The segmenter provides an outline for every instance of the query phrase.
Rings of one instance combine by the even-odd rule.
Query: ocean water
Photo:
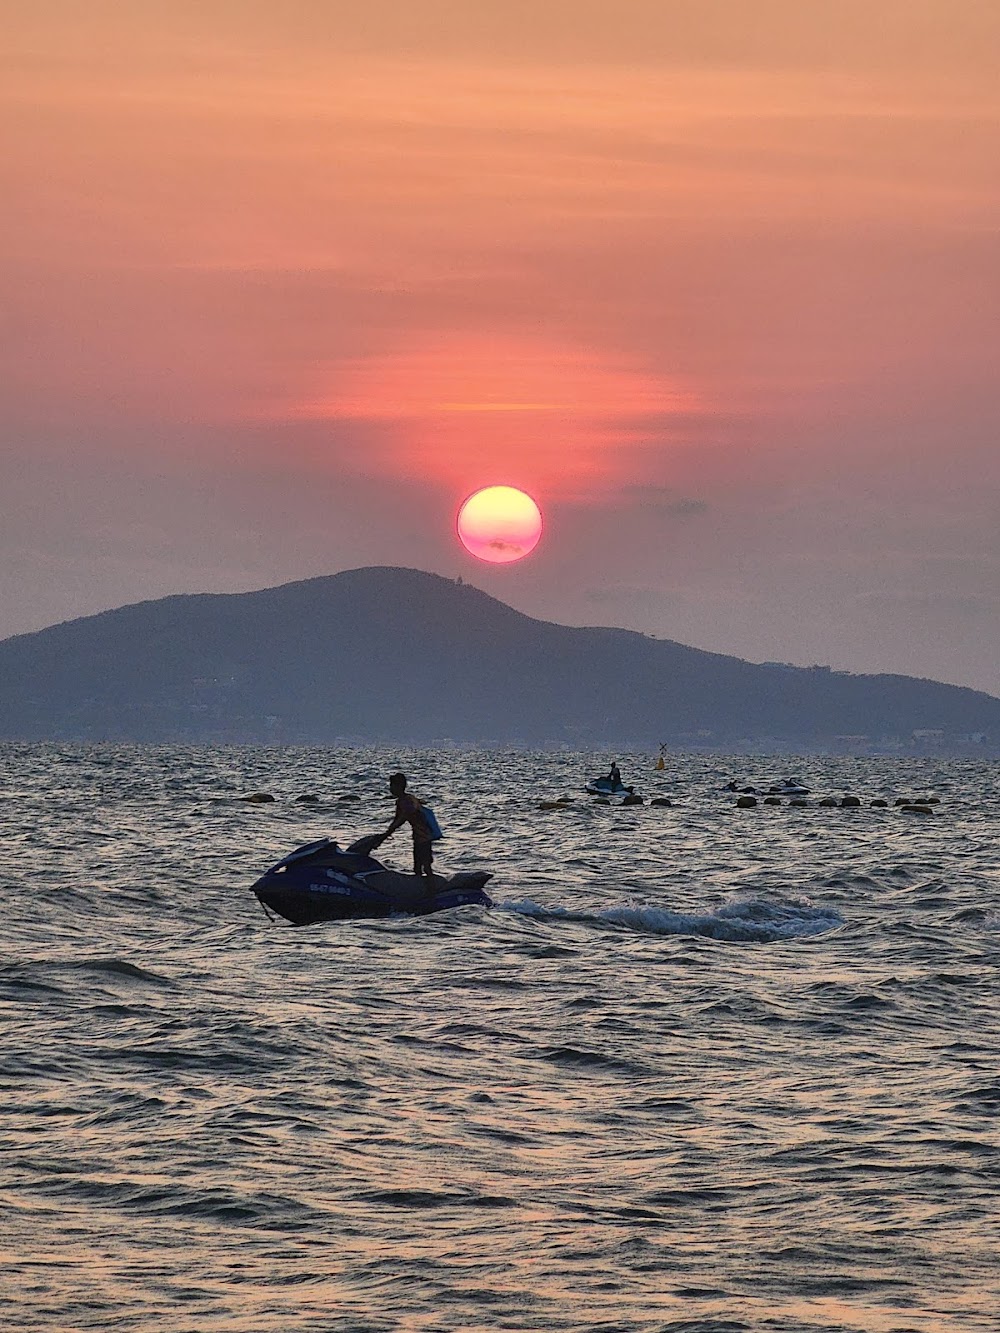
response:
[[[1000,870],[997,863],[998,767],[969,762],[675,757],[657,774],[651,756],[618,755],[625,779],[672,806],[596,806],[581,790],[609,755],[405,751],[1,745],[0,1327],[23,1330],[304,1331],[584,1330],[689,1333],[995,1333],[1000,1326]],[[497,908],[297,928],[268,922],[247,886],[288,848],[329,833],[346,842],[389,822],[385,776],[401,764],[445,826],[439,869],[491,868]],[[862,809],[734,808],[728,778],[759,784],[793,775],[819,795],[858,794]],[[870,807],[871,798],[938,797],[929,816]],[[406,830],[382,849],[385,861],[409,868]],[[240,799],[255,790],[275,795],[270,805]],[[574,800],[556,811],[538,806],[563,794]]]

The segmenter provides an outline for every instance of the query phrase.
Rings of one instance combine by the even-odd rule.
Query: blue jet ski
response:
[[[620,782],[616,784],[612,782],[610,778],[605,776],[592,780],[586,784],[586,790],[589,794],[610,797],[622,797],[634,794],[634,787],[626,785]]]
[[[324,838],[298,847],[264,873],[251,888],[264,908],[299,926],[325,920],[386,917],[398,913],[421,915],[470,904],[492,907],[493,903],[482,887],[493,877],[489,872],[460,872],[449,877],[435,876],[431,879],[388,869],[368,853],[371,838],[362,839],[343,850],[334,839]]]

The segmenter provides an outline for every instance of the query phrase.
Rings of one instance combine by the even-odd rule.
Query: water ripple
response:
[[[803,759],[796,774],[815,793],[809,808],[734,810],[730,777],[760,786],[785,775],[764,759],[677,758],[659,775],[647,756],[617,756],[647,797],[669,795],[671,807],[596,807],[580,789],[607,756],[555,753],[0,745],[5,945],[0,961],[0,1131],[4,1144],[4,1313],[23,1330],[165,1330],[237,1333],[556,1330],[579,1333],[993,1333],[1000,1301],[993,1239],[998,1181],[1000,888],[993,814],[1000,792],[996,767],[969,762]],[[284,929],[265,920],[247,886],[289,847],[331,833],[346,843],[389,822],[384,776],[401,765],[445,824],[442,866],[491,868],[500,909]],[[933,819],[906,818],[891,802],[909,795],[938,796]],[[819,807],[821,795],[863,797],[859,810]],[[405,866],[402,834],[383,850]]]

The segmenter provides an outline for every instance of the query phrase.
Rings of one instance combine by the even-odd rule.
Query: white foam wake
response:
[[[545,907],[530,900],[501,902],[496,905],[499,909],[540,920],[561,920],[601,922],[643,933],[661,935],[699,935],[725,941],[766,943],[821,934],[843,924],[842,916],[831,908],[819,908],[806,903],[783,903],[754,898],[733,900],[712,913],[702,914],[681,913],[650,905],[622,904],[587,912],[570,910],[560,907]]]

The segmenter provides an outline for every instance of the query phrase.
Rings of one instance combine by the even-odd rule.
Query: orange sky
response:
[[[0,257],[6,350],[0,375],[6,495],[0,634],[166,592],[255,586],[372,562],[468,573],[454,547],[453,508],[469,490],[498,481],[533,489],[547,514],[545,542],[525,566],[478,579],[489,591],[546,618],[624,624],[740,655],[933,675],[1000,691],[997,519],[998,137],[1000,6],[974,1],[690,0],[325,3],[40,3],[11,21],[1,60]]]

